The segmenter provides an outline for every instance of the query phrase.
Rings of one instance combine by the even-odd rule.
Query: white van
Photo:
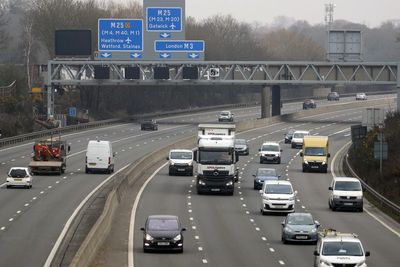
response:
[[[170,176],[178,174],[186,174],[192,176],[193,176],[193,152],[192,150],[180,149],[172,149],[174,150],[170,150],[169,155],[166,160],[169,160],[169,174]]]
[[[114,154],[112,151],[112,146],[110,142],[111,141],[90,140],[87,147],[85,172],[88,173],[95,171],[102,171],[108,173],[114,172]]]

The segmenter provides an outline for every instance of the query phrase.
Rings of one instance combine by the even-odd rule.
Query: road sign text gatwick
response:
[[[204,52],[205,46],[205,42],[201,40],[156,40],[154,44],[154,48],[156,52]]]
[[[150,32],[182,32],[182,8],[178,7],[147,7],[146,10],[146,30]]]
[[[137,51],[143,51],[143,20],[135,19],[98,19],[98,51],[126,51],[130,52]]]

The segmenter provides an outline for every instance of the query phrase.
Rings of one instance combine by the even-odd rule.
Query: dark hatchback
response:
[[[157,131],[158,129],[158,125],[156,121],[151,119],[147,120],[145,120],[141,122],[141,130],[148,130]]]
[[[330,101],[339,101],[340,97],[338,92],[330,92],[327,96],[327,100]]]
[[[235,143],[234,146],[236,152],[240,155],[249,155],[249,147],[247,141],[244,139],[235,139]]]
[[[143,251],[145,252],[157,250],[170,250],[179,252],[183,253],[183,236],[182,232],[186,230],[186,228],[182,228],[180,221],[178,217],[173,215],[151,215],[146,219],[145,227],[141,228],[143,232]]]
[[[254,179],[254,189],[258,189],[258,190],[262,189],[262,187],[264,183],[264,181],[269,180],[278,180],[280,177],[280,175],[277,175],[277,173],[275,169],[271,168],[258,168],[257,173],[256,175],[253,175]]]
[[[309,109],[314,109],[316,108],[316,104],[314,100],[312,99],[308,99],[304,101],[303,104],[303,108],[304,110]]]
[[[295,131],[295,129],[289,129],[289,130],[284,136],[284,141],[285,143],[289,143],[290,144],[293,137],[293,135]]]

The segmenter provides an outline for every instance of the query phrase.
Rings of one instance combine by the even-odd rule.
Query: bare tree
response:
[[[7,14],[9,9],[9,1],[7,0],[0,0],[0,49],[4,49],[8,46],[9,36],[8,32],[6,27],[8,22]]]

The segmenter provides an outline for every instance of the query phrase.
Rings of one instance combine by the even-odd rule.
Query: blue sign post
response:
[[[205,48],[205,42],[202,40],[156,40],[154,44],[154,48],[156,52],[204,52]]]
[[[128,52],[143,51],[143,20],[135,19],[98,19],[98,51],[124,51]],[[112,52],[111,55],[108,54],[103,57],[112,57]]]
[[[77,111],[76,107],[69,107],[68,112],[68,116],[72,117],[76,117],[77,113]]]
[[[150,32],[182,32],[182,8],[178,7],[147,7],[146,10],[146,30]]]

